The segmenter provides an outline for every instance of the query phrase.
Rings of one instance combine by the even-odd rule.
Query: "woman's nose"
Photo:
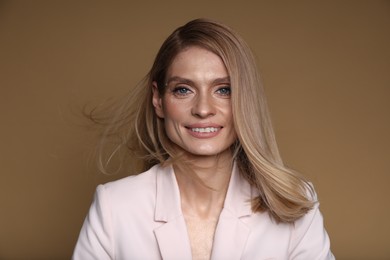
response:
[[[209,95],[203,94],[196,96],[192,109],[192,114],[195,116],[202,118],[207,118],[207,117],[215,115],[216,112],[215,105],[213,102],[213,97]]]

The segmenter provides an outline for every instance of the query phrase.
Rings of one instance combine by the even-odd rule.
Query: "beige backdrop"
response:
[[[147,71],[162,41],[173,29],[191,19],[199,17],[213,18],[229,24],[243,35],[255,52],[262,72],[281,151],[288,165],[306,174],[314,183],[318,191],[327,229],[330,235],[333,250],[338,259],[390,259],[389,156],[390,148],[390,1],[256,1],[246,2],[206,1],[149,2],[57,1],[0,1],[0,166],[0,259],[69,259],[97,184],[124,176],[102,176],[90,160],[95,138],[79,115],[80,108],[85,104],[95,105],[107,98],[119,97],[140,80]]]

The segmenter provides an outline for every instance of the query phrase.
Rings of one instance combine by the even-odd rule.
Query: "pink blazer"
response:
[[[181,209],[179,190],[172,167],[163,167],[156,165],[146,172],[136,176],[132,176],[113,182],[98,186],[93,203],[82,227],[73,255],[74,260],[106,259],[192,259],[191,250],[185,222]],[[215,233],[211,259],[301,259],[305,260],[326,259],[335,259],[330,250],[330,242],[323,225],[323,219],[317,204],[309,213],[294,223],[288,224],[276,224],[267,213],[253,213],[249,201],[255,193],[247,181],[239,175],[236,167],[233,171],[223,209],[220,216]]]

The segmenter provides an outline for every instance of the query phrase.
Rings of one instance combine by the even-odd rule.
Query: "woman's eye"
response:
[[[191,92],[191,90],[186,87],[179,87],[181,86],[174,88],[172,92],[176,95],[180,96],[184,96],[190,94]]]
[[[230,96],[231,92],[231,90],[230,86],[226,86],[219,88],[217,91],[218,94],[225,96]]]

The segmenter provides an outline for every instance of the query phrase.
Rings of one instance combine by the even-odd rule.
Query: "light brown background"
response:
[[[122,176],[105,177],[98,173],[90,160],[95,138],[79,115],[79,108],[86,104],[97,104],[108,98],[119,97],[140,80],[147,71],[161,43],[173,29],[191,19],[199,17],[215,18],[235,28],[249,43],[256,54],[263,77],[282,154],[289,165],[307,175],[314,183],[320,198],[322,211],[335,255],[340,259],[390,259],[389,159],[390,151],[390,51],[390,1],[259,1],[243,2],[209,1],[143,2],[57,1],[0,1],[0,8],[0,212],[0,259],[69,259],[96,185]]]

